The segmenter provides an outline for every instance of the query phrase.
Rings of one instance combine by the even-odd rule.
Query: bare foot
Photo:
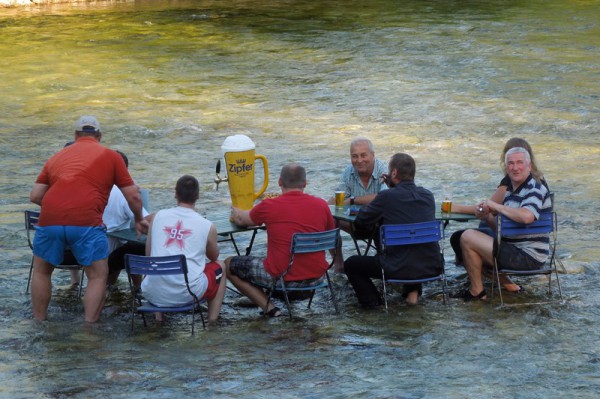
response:
[[[512,283],[508,283],[510,284],[503,284],[503,287],[506,291],[511,292],[517,292],[521,291],[521,287],[519,285]]]
[[[521,289],[521,287],[513,282],[508,276],[504,275],[500,275],[500,281],[504,289],[509,292],[519,292]]]
[[[414,291],[409,292],[406,298],[406,303],[409,305],[417,305],[418,303],[419,296],[418,294],[418,290],[414,290]]]

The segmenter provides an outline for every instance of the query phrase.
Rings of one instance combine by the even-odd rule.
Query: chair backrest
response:
[[[140,192],[142,199],[142,204],[145,210],[149,212],[149,190],[147,189],[142,188],[141,187]]]
[[[144,256],[129,254],[125,254],[125,264],[127,273],[133,275],[168,275],[183,274],[187,283],[187,264],[185,255],[153,256]]]
[[[408,245],[438,242],[443,239],[444,232],[441,220],[431,221],[407,224],[389,224],[380,226],[380,241],[383,249],[390,246]]]
[[[286,270],[281,276],[282,277],[287,274],[292,267],[295,254],[302,254],[332,250],[334,251],[329,268],[333,265],[339,240],[340,240],[340,228],[330,230],[321,232],[301,233],[295,233],[292,237],[290,252],[290,261]]]
[[[27,210],[24,212],[25,218],[25,227],[27,235],[28,243],[31,249],[33,249],[33,237],[32,233],[35,229],[35,227],[38,223],[40,212]]]
[[[525,224],[516,222],[503,215],[497,215],[497,223],[498,233],[500,237],[505,237],[519,235],[538,234],[551,233],[554,231],[555,227],[556,214],[550,210],[545,212],[541,212],[539,218],[535,221],[529,224]]]
[[[332,249],[336,249],[340,234],[338,229],[334,229],[329,231],[308,233],[295,233],[292,238],[291,249],[291,254],[318,252]]]

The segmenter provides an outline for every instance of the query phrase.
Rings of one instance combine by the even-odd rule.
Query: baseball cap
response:
[[[86,115],[80,117],[76,123],[75,130],[79,132],[100,132],[100,124],[94,116]]]

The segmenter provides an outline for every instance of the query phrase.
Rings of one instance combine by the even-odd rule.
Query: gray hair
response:
[[[517,153],[521,153],[525,154],[525,158],[528,164],[531,164],[531,158],[529,153],[525,148],[521,147],[513,147],[506,152],[505,157],[505,164],[507,164],[508,160],[508,156]]]
[[[369,151],[372,153],[374,153],[374,147],[371,141],[371,140],[368,139],[364,137],[358,137],[354,139],[353,139],[351,143],[350,144],[350,151],[352,151],[352,148],[357,145],[363,143],[367,143],[368,145]]]

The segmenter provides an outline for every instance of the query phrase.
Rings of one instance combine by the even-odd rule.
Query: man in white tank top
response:
[[[216,226],[196,212],[195,204],[199,197],[199,182],[192,176],[184,175],[177,182],[175,191],[178,207],[162,210],[151,216],[151,223],[146,244],[146,255],[159,256],[185,254],[188,267],[188,279],[190,288],[199,298],[208,300],[208,323],[214,323],[218,318],[225,291],[226,278],[223,272],[223,264],[218,260],[219,252]],[[148,301],[157,306],[176,306],[189,303],[192,299],[186,287],[183,276],[177,275],[159,275],[145,277],[141,286],[143,295]],[[157,315],[157,320],[162,320],[162,315]]]

